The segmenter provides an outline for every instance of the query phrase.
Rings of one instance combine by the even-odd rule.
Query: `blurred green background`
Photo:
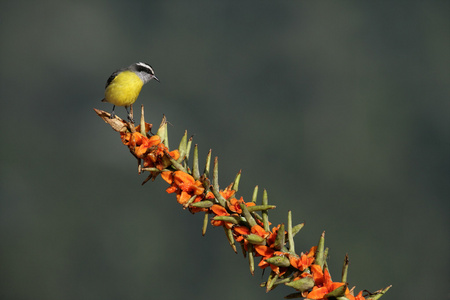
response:
[[[446,1],[151,1],[2,1],[0,5],[0,85],[2,142],[1,155],[0,216],[0,298],[10,299],[280,299],[294,290],[283,286],[267,294],[258,284],[268,276],[259,270],[251,277],[245,258],[232,252],[221,229],[210,227],[205,237],[201,236],[202,216],[183,211],[160,178],[141,187],[145,176],[137,174],[136,162],[117,136],[93,111],[93,107],[110,111],[112,106],[101,102],[107,77],[115,70],[141,60],[152,64],[162,84],[151,82],[144,87],[137,104],[145,104],[147,121],[158,125],[163,114],[167,115],[172,148],[176,146],[186,128],[199,146],[202,159],[210,148],[219,159],[221,187],[227,186],[241,168],[243,173],[239,194],[249,200],[254,186],[268,189],[270,202],[278,206],[271,214],[272,224],[285,223],[290,209],[297,223],[305,221],[307,225],[296,238],[297,252],[310,250],[324,229],[333,279],[339,281],[344,254],[350,254],[349,285],[374,291],[392,283],[393,287],[383,299],[449,299],[450,100],[450,2]],[[119,108],[116,113],[125,118],[125,109]]]

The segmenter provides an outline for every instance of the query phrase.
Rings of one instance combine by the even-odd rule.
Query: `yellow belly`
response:
[[[143,81],[134,73],[130,71],[124,71],[114,78],[112,82],[108,86],[105,90],[105,100],[110,103],[117,106],[128,106],[134,103],[138,97],[143,85]]]

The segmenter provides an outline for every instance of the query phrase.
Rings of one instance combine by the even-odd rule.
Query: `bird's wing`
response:
[[[106,83],[105,88],[106,89],[118,74],[124,70],[125,69],[120,69],[112,73],[110,77],[108,79]]]

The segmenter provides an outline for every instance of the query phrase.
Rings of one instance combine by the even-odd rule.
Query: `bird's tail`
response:
[[[100,101],[102,102],[106,102],[108,101],[104,98]]]

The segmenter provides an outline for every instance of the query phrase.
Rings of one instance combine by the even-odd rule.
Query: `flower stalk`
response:
[[[170,151],[166,117],[164,116],[156,134],[151,133],[152,125],[144,120],[144,109],[142,105],[140,123],[136,128],[133,123],[124,121],[118,117],[111,119],[110,114],[102,110],[94,109],[96,113],[120,135],[123,144],[127,146],[133,156],[138,160],[138,172],[150,172],[143,184],[160,176],[169,186],[165,192],[175,195],[177,202],[192,213],[204,213],[202,235],[206,234],[207,224],[223,228],[229,245],[237,253],[236,243],[240,244],[244,257],[248,256],[249,270],[253,276],[255,268],[255,258],[260,257],[258,267],[262,269],[270,268],[268,280],[260,285],[268,292],[280,284],[293,288],[296,292],[285,297],[287,298],[361,300],[376,300],[386,293],[390,287],[372,293],[361,291],[355,295],[354,288],[349,290],[347,279],[349,261],[347,255],[344,260],[341,282],[332,282],[326,261],[328,250],[325,246],[325,232],[320,236],[319,243],[307,251],[296,254],[294,236],[303,228],[304,222],[292,227],[292,212],[288,211],[287,226],[281,224],[271,227],[268,211],[277,207],[269,204],[267,192],[264,188],[261,203],[258,204],[258,186],[255,187],[250,202],[245,202],[243,197],[236,197],[241,177],[241,171],[238,172],[233,182],[222,190],[219,184],[219,168],[218,157],[214,158],[212,178],[210,178],[211,150],[207,154],[204,170],[200,173],[198,145],[194,145],[191,159],[190,155],[193,139],[185,132],[179,143],[178,149]]]

